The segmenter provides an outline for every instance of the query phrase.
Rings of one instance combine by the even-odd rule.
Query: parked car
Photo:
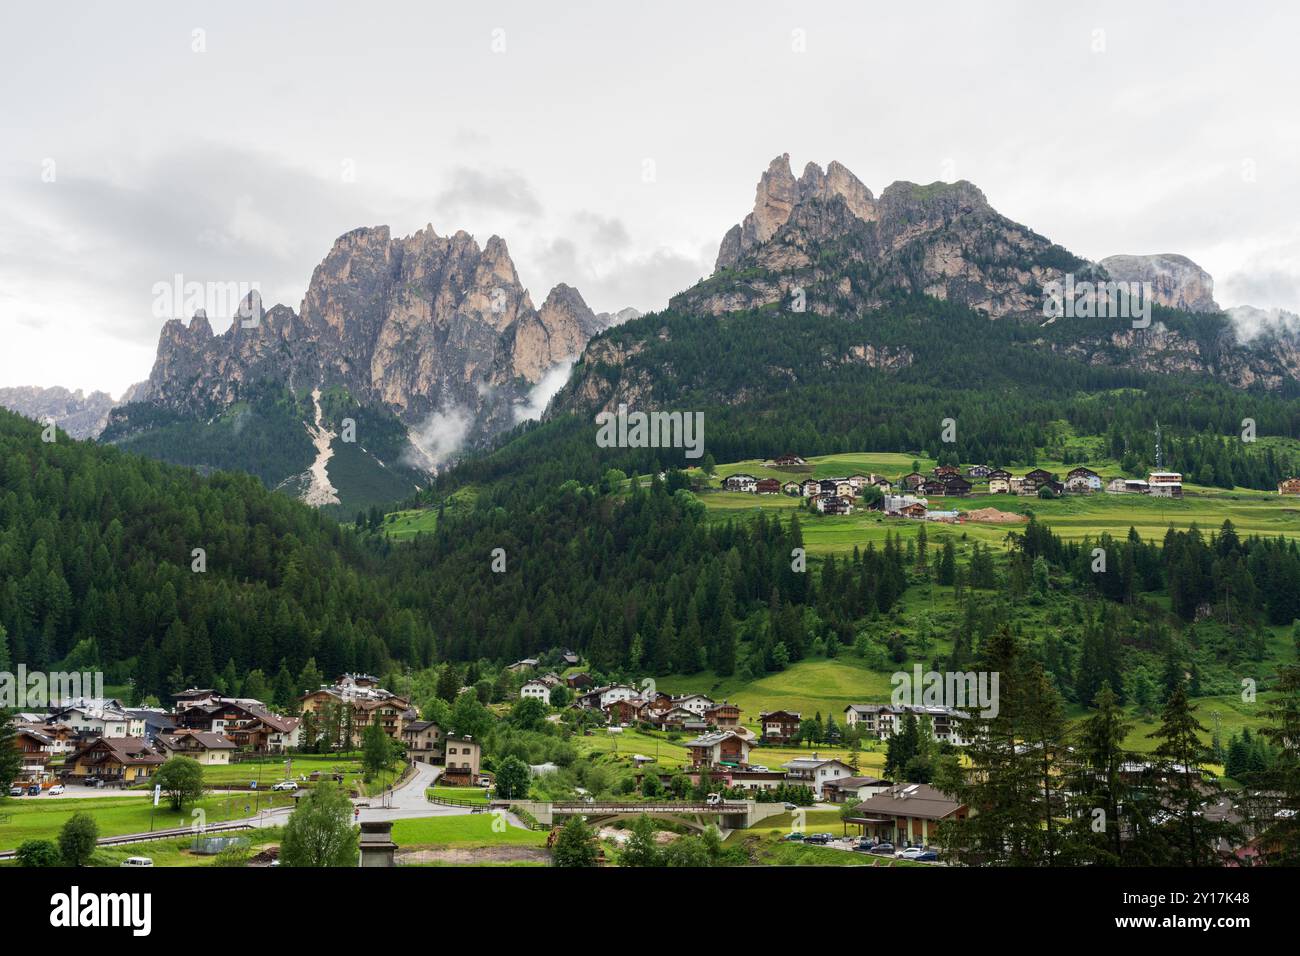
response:
[[[152,858],[139,856],[134,856],[122,861],[120,867],[153,867],[154,865]]]
[[[858,852],[874,852],[875,844],[867,842],[862,842],[860,841],[854,845],[853,844],[852,850]]]
[[[875,845],[871,852],[879,854],[892,854],[894,851],[894,847],[892,843],[886,842],[882,842]]]
[[[48,789],[48,794],[52,796],[60,795],[66,792],[66,787],[62,784],[56,784]]]
[[[9,795],[12,797],[17,797],[22,796],[24,791],[21,786],[11,786],[9,790]]]
[[[805,837],[803,833],[798,831],[793,831],[784,838],[787,841],[804,841]]]
[[[938,855],[936,851],[932,850],[925,850],[913,858],[918,861],[929,862],[938,862]]]
[[[804,842],[806,843],[823,845],[828,844],[834,839],[833,835],[829,833],[814,833],[806,836]]]
[[[278,782],[271,787],[272,791],[292,791],[298,788],[295,782],[286,780]]]
[[[38,784],[30,784],[27,789],[27,795],[34,796],[40,795],[41,791],[41,786]]]
[[[787,801],[784,805],[784,809],[792,812],[797,810],[798,808],[796,804]]]
[[[706,805],[711,806],[718,806],[722,804],[723,800],[722,794],[718,793],[709,793],[706,798]]]

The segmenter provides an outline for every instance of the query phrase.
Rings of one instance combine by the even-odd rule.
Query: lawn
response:
[[[507,845],[541,847],[546,844],[547,832],[521,829],[490,813],[446,815],[426,818],[396,820],[393,825],[392,840],[401,848],[454,845],[462,847]]]
[[[299,775],[309,775],[316,770],[325,775],[338,771],[345,773],[345,781],[351,783],[350,778],[360,774],[361,762],[359,756],[344,754],[295,754],[282,757],[271,757],[203,768],[205,785],[216,787],[227,785],[245,786],[256,780],[261,788],[269,787],[276,782],[288,779],[298,780]]]
[[[100,837],[167,829],[192,825],[196,820],[194,810],[202,810],[208,824],[252,816],[258,810],[292,805],[292,799],[286,794],[248,794],[207,797],[179,812],[172,811],[164,799],[156,809],[148,797],[133,796],[73,799],[39,798],[8,799],[0,803],[0,813],[11,813],[11,819],[0,828],[0,850],[12,850],[28,839],[56,839],[63,824],[76,813],[82,811],[90,813],[98,825]]]
[[[431,787],[426,789],[426,796],[468,803],[485,805],[489,802],[485,789],[474,787]]]

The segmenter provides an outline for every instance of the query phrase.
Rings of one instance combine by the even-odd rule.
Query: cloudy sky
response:
[[[338,234],[365,224],[503,236],[536,303],[559,280],[576,285],[595,309],[654,308],[710,270],[719,238],[751,207],[756,178],[773,156],[788,151],[794,166],[840,159],[877,193],[893,180],[971,179],[999,210],[1091,259],[1117,253],[1182,252],[1214,274],[1219,303],[1300,309],[1300,118],[1293,58],[1300,13],[1292,3],[1205,3],[971,3],[579,2],[169,3],[25,5],[7,10],[0,48],[0,385],[55,385],[120,391],[149,373],[160,324],[154,299],[160,281],[258,283],[265,301],[298,305],[313,268]]]

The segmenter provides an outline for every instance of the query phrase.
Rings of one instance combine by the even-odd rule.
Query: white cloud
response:
[[[515,406],[514,419],[516,423],[540,419],[552,397],[564,386],[575,360],[569,359],[550,368],[530,391],[526,401]]]

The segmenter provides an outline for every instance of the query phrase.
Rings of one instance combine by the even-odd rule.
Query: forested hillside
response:
[[[435,641],[430,624],[403,605],[382,577],[379,560],[330,519],[267,489],[253,476],[222,473],[207,477],[109,447],[75,442],[60,433],[58,442],[42,443],[39,425],[0,411],[0,621],[8,632],[8,658],[41,667],[69,657],[81,666],[104,664],[111,684],[135,678],[146,693],[164,692],[186,682],[206,683],[231,660],[241,672],[258,667],[271,675],[286,661],[295,674],[312,655],[332,669],[382,667],[392,646],[402,646],[408,661],[432,661]],[[203,549],[207,569],[194,571],[195,549]]]
[[[471,457],[438,478],[426,501],[435,502],[463,484],[491,485],[494,500],[502,504],[571,477],[592,484],[610,467],[641,474],[692,464],[674,449],[601,449],[596,446],[594,414],[633,396],[636,409],[705,412],[705,452],[718,462],[768,457],[788,451],[810,456],[861,450],[928,454],[946,463],[973,462],[1034,467],[1044,448],[1066,461],[1086,459],[1070,436],[1104,439],[1104,451],[1133,473],[1155,465],[1155,425],[1163,430],[1163,464],[1208,485],[1270,489],[1300,468],[1300,456],[1265,443],[1242,442],[1242,420],[1253,420],[1257,436],[1300,438],[1300,406],[1291,390],[1235,389],[1206,374],[1144,370],[1116,364],[1094,364],[1059,347],[1077,341],[1081,326],[1043,328],[990,320],[963,307],[919,297],[898,300],[886,309],[857,318],[762,311],[713,317],[664,312],[645,316],[598,336],[555,399],[545,424],[523,426],[493,452]],[[1222,316],[1197,316],[1159,309],[1160,320],[1187,336],[1215,340],[1223,334]],[[1123,331],[1128,323],[1089,318],[1087,329]],[[955,443],[940,442],[944,419],[955,420]]]

